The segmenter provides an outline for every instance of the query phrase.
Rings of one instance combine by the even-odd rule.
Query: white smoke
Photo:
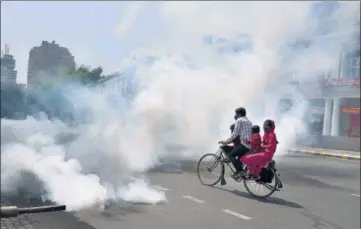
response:
[[[75,107],[81,106],[91,109],[94,114],[94,123],[87,125],[81,125],[75,129],[69,128],[60,122],[29,118],[24,121],[1,120],[1,157],[2,189],[12,190],[18,186],[17,178],[22,171],[32,171],[44,184],[47,198],[75,210],[92,206],[102,206],[107,200],[122,199],[127,201],[157,203],[166,201],[165,194],[153,189],[141,178],[129,181],[129,176],[145,172],[167,158],[197,160],[204,152],[213,152],[217,146],[217,141],[229,135],[228,127],[233,119],[233,112],[236,107],[243,106],[247,108],[249,118],[258,126],[267,118],[276,119],[276,131],[280,142],[278,154],[285,154],[297,136],[307,131],[302,120],[307,108],[307,102],[296,87],[288,84],[291,79],[289,72],[295,73],[296,78],[305,82],[316,82],[316,76],[335,67],[342,48],[350,38],[353,28],[350,24],[359,12],[359,4],[343,2],[335,14],[328,21],[320,22],[309,15],[313,2],[165,2],[158,5],[165,32],[158,42],[138,49],[156,59],[153,65],[137,65],[138,94],[131,102],[118,95],[120,109],[113,109],[99,93],[78,87],[62,91]],[[252,47],[246,51],[221,54],[216,50],[221,47],[229,48],[243,42],[245,38],[252,42]],[[319,26],[330,21],[333,23],[328,32],[333,38],[326,41],[315,35]],[[277,101],[287,97],[293,101],[293,108],[285,114],[280,114]],[[286,45],[300,39],[308,39],[312,44],[307,48],[296,51]],[[210,34],[216,45],[205,45],[203,37]],[[65,133],[72,138],[68,143],[58,137]],[[126,36],[126,29],[131,26],[122,27],[122,36]]]

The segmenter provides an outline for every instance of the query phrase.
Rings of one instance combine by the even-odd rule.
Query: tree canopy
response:
[[[83,85],[95,84],[96,82],[102,78],[103,68],[100,66],[96,68],[93,69],[89,66],[87,66],[81,65],[79,68],[75,69],[76,70],[68,75],[70,75],[72,80],[80,83]]]

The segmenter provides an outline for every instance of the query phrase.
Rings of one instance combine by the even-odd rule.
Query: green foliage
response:
[[[103,77],[102,75],[103,71],[102,67],[98,67],[93,69],[92,70],[90,66],[86,66],[82,65],[78,68],[74,71],[75,72],[69,74],[70,77],[72,81],[75,81],[80,83],[83,85],[87,85],[96,83],[99,80]]]
[[[73,108],[71,103],[67,99],[62,88],[64,86],[75,84],[79,84],[86,87],[96,84],[98,80],[102,78],[102,74],[103,70],[101,66],[93,69],[89,66],[82,65],[76,69],[72,72],[68,74],[60,74],[50,77],[45,75],[38,81],[39,83],[28,87],[28,104],[30,113],[35,113],[41,111],[47,112],[52,111],[56,112],[55,116],[62,118],[63,116],[73,112]]]

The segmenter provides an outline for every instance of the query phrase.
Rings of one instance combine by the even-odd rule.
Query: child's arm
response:
[[[229,144],[230,143],[235,139],[238,137],[238,133],[239,133],[241,128],[241,124],[240,122],[236,122],[235,125],[235,127],[232,133],[231,132],[231,136],[228,139],[224,141],[225,144]]]
[[[272,133],[269,137],[269,144],[265,145],[263,145],[263,148],[267,149],[268,148],[276,146],[278,143],[276,136],[273,134]]]

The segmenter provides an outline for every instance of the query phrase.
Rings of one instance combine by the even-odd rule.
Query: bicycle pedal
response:
[[[233,174],[229,174],[235,181],[239,182],[240,181],[240,177],[236,176],[238,175]]]

